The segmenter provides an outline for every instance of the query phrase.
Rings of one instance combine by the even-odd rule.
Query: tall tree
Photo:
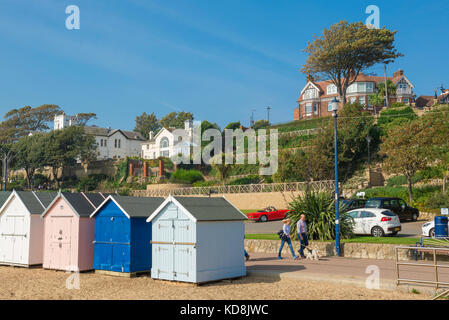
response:
[[[381,147],[380,154],[385,156],[384,167],[390,173],[402,174],[406,177],[408,185],[409,201],[413,201],[413,178],[417,171],[425,168],[433,158],[431,155],[431,137],[429,134],[428,128],[422,121],[416,120],[390,129],[387,136],[383,140]]]
[[[55,115],[61,112],[60,106],[49,104],[45,104],[35,108],[27,106],[9,111],[4,117],[5,121],[0,123],[0,149],[0,153],[2,160],[4,187],[5,190],[6,188],[8,169],[8,164],[14,155],[12,148],[12,144],[22,137],[34,132],[49,130],[48,123],[53,120]]]
[[[159,122],[162,127],[170,128],[184,128],[184,122],[187,120],[192,120],[194,119],[193,114],[189,112],[185,112],[181,111],[182,112],[172,112],[168,114],[159,121]]]
[[[83,126],[87,125],[88,122],[93,119],[97,119],[97,115],[94,113],[78,113],[75,117],[79,126]]]
[[[96,149],[96,144],[93,137],[85,135],[83,127],[72,126],[61,130],[51,131],[45,135],[45,148],[44,159],[45,165],[51,167],[53,176],[58,188],[60,185],[60,180],[58,176],[58,170],[68,166],[74,165],[78,160],[83,161],[90,161]]]
[[[36,171],[44,166],[44,152],[45,148],[44,139],[44,134],[35,134],[30,136],[26,136],[18,140],[12,147],[13,151],[15,155],[14,167],[17,169],[24,169],[26,175],[27,185],[30,190],[32,187],[32,181]]]
[[[148,114],[144,112],[140,116],[136,116],[135,125],[134,131],[140,133],[143,137],[148,138],[149,133],[150,131],[157,132],[161,127],[155,114],[154,113]]]
[[[236,121],[238,122],[232,122],[228,124],[225,128],[225,129],[234,130],[238,129],[242,126],[241,125],[240,121]]]
[[[305,74],[313,76],[316,80],[323,78],[332,82],[336,87],[343,105],[347,103],[346,96],[347,88],[356,80],[360,73],[378,63],[389,63],[394,61],[398,57],[403,56],[394,48],[394,40],[396,31],[391,31],[385,28],[379,29],[371,29],[361,22],[351,23],[342,21],[333,25],[328,29],[323,29],[323,36],[316,36],[312,43],[308,42],[305,52],[309,55],[305,64],[301,70]]]

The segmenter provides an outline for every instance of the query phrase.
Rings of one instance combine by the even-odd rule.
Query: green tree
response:
[[[381,147],[380,154],[386,157],[384,163],[384,167],[388,173],[401,174],[405,176],[407,180],[409,198],[410,204],[413,200],[413,181],[412,179],[418,170],[425,169],[432,159],[431,154],[431,138],[428,133],[427,128],[422,122],[417,120],[406,123],[400,126],[389,129],[386,137],[384,137]]]
[[[162,127],[169,128],[184,128],[184,122],[187,120],[192,120],[194,119],[193,114],[189,112],[185,112],[181,111],[182,112],[172,112],[166,115],[166,116],[159,120],[159,122]]]
[[[89,136],[84,133],[84,128],[72,126],[61,130],[51,131],[45,135],[44,163],[51,168],[53,176],[56,182],[58,188],[60,185],[60,180],[58,176],[58,170],[64,168],[64,166],[73,166],[78,160],[86,162],[92,159],[92,155],[94,154],[97,147],[95,141],[92,136]]]
[[[305,52],[309,55],[305,64],[301,70],[304,73],[313,76],[317,79],[322,78],[328,79],[337,87],[337,91],[343,104],[347,103],[346,94],[347,88],[353,83],[361,72],[379,63],[389,63],[394,61],[398,57],[403,56],[394,48],[394,40],[396,31],[391,31],[385,28],[379,29],[371,29],[361,22],[350,23],[342,21],[333,25],[328,29],[323,29],[323,36],[316,36],[312,43],[308,42]]]
[[[415,120],[419,117],[415,113],[412,108],[407,106],[403,108],[391,108],[381,111],[379,117],[377,124],[379,126],[382,135],[386,135],[389,129],[397,126],[401,126],[408,123],[413,120]]]
[[[238,122],[232,122],[228,124],[225,128],[225,129],[234,130],[238,129],[242,126],[241,125],[240,121],[236,121]]]
[[[97,119],[97,115],[94,113],[78,113],[75,117],[79,126],[86,126],[89,121],[93,119]]]
[[[31,136],[26,136],[20,139],[14,144],[12,148],[15,155],[14,162],[14,167],[17,169],[24,169],[26,175],[27,185],[30,190],[32,187],[32,181],[36,171],[44,166],[44,152],[45,148],[44,141],[44,134],[35,134]]]
[[[135,125],[134,131],[140,133],[143,137],[148,138],[149,134],[150,131],[157,132],[161,127],[155,114],[154,113],[148,114],[144,111],[140,116],[136,116]]]

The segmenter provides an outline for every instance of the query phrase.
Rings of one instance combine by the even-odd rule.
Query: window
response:
[[[304,93],[303,95],[303,99],[312,99],[316,97],[316,89],[312,88],[308,88]]]
[[[104,147],[107,147],[107,140],[105,138],[104,143]]]
[[[148,151],[150,146],[149,144],[148,144],[146,145],[147,149]]]
[[[366,105],[366,101],[364,96],[360,97],[359,98],[359,104],[364,105]]]
[[[118,139],[118,148],[121,148],[121,139]]]
[[[103,139],[101,139],[100,142],[101,147],[103,147]]]
[[[357,92],[365,92],[366,90],[366,83],[357,83]]]
[[[347,89],[347,93],[352,93],[357,92],[357,83],[354,83],[350,85]]]
[[[351,97],[350,100],[351,105],[352,104],[356,102],[356,97]]]
[[[318,107],[317,103],[314,103],[313,108],[314,114],[316,114],[317,116],[318,112]]]
[[[374,93],[374,84],[372,82],[368,82],[367,84],[366,82],[366,92],[372,93],[373,91]]]
[[[371,212],[366,211],[362,211],[360,215],[360,218],[371,218],[375,217],[375,214]]]
[[[115,139],[114,142],[114,148],[117,148],[117,139]]]
[[[337,92],[337,87],[333,84],[331,84],[327,86],[327,92],[328,96],[330,94],[336,94]]]
[[[388,210],[386,210],[382,212],[382,215],[393,217],[395,216],[395,214]]]
[[[359,214],[359,211],[351,211],[353,212],[348,212],[348,214],[351,218],[355,219],[358,218]]]
[[[307,103],[306,106],[306,112],[307,114],[311,114],[312,112],[312,103]]]
[[[380,208],[381,204],[381,200],[377,199],[370,199],[372,200],[368,200],[365,205],[366,208]]]
[[[409,98],[404,98],[403,101],[405,103],[409,103],[410,102]]]
[[[168,148],[169,146],[169,141],[167,137],[165,137],[161,139],[160,144],[160,148]]]
[[[328,111],[331,112],[333,111],[333,106],[330,100],[328,103]]]
[[[167,157],[168,159],[169,155],[169,151],[163,151],[159,154],[163,157]]]

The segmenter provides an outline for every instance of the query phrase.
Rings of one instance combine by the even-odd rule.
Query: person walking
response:
[[[287,219],[282,220],[283,224],[283,234],[281,238],[281,245],[279,250],[278,257],[279,259],[283,259],[281,256],[282,250],[285,242],[287,242],[289,246],[293,259],[297,259],[297,257],[294,252],[291,241],[290,236],[290,229],[291,219],[287,218]]]
[[[297,225],[297,233],[298,239],[300,242],[300,246],[299,253],[302,258],[305,258],[304,251],[304,249],[308,246],[307,229],[306,218],[304,214],[300,215],[300,220],[298,220]]]

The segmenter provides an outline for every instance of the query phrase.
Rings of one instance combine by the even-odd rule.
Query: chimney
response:
[[[404,75],[404,71],[401,69],[399,69],[399,70],[393,73],[393,78],[397,78],[402,76]]]
[[[154,136],[154,132],[152,131],[150,131],[149,134],[149,140],[152,140]]]
[[[314,82],[314,79],[312,75],[308,74],[307,75],[307,79],[306,77],[307,82]]]

